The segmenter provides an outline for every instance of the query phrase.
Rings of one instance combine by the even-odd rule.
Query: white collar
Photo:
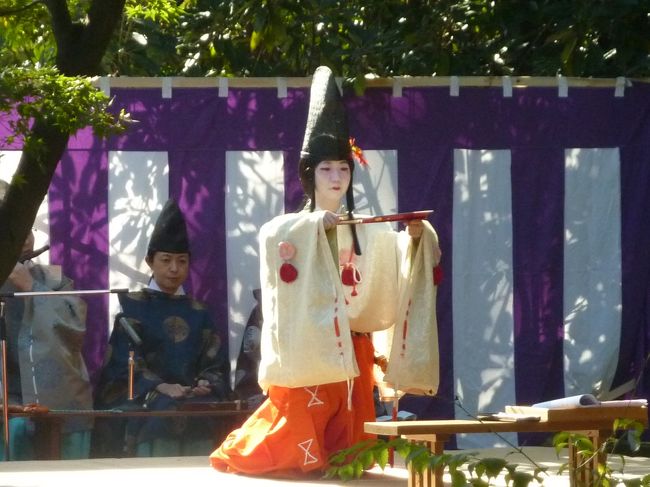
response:
[[[165,292],[160,289],[160,288],[155,280],[152,275],[150,279],[147,287],[152,290],[160,292]],[[175,295],[185,295],[185,292],[183,287],[181,284],[174,294]]]

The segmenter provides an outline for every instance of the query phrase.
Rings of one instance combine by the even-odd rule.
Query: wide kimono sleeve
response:
[[[206,315],[202,325],[202,345],[198,363],[197,379],[207,380],[210,384],[214,396],[219,400],[225,400],[229,398],[231,394],[230,381],[230,365],[227,348],[214,328],[213,324],[206,312]]]
[[[129,367],[128,362],[129,352],[135,349],[129,339],[128,335],[117,319],[115,319],[109,339],[99,380],[95,390],[95,408],[100,409],[112,408],[122,404],[128,399],[128,371]],[[131,323],[132,327],[136,329],[138,325]],[[140,332],[139,327],[136,332]]]
[[[338,235],[340,253],[343,257],[342,265],[350,265],[347,261],[355,263],[353,267],[358,273],[358,279],[353,279],[354,284],[345,283],[343,287],[347,304],[346,309],[352,331],[366,333],[375,332],[388,329],[394,325],[396,319],[399,290],[399,262],[398,233],[392,230],[388,223],[375,223],[357,226],[357,234],[362,250],[362,255],[352,255],[353,249],[350,229],[340,224]]]
[[[351,340],[349,324],[345,311],[345,302],[337,266],[334,262],[322,221],[322,212],[302,213],[278,216],[263,226],[260,232],[260,272],[262,292],[263,325],[261,339],[261,358],[258,381],[265,392],[271,385],[289,387],[301,387],[341,381],[355,377],[358,373]]]
[[[25,304],[19,348],[20,370],[33,371],[22,379],[23,402],[39,402],[54,409],[87,409],[92,407],[92,391],[86,366],[82,353],[82,349],[86,328],[86,304],[80,297],[72,295],[38,296],[25,299]],[[32,291],[38,292],[57,291],[69,291],[74,288],[71,280],[62,275],[58,266],[44,266],[36,265],[30,271],[34,279]],[[32,336],[24,340],[26,333]]]
[[[401,258],[400,266],[401,270],[400,277],[397,320],[393,332],[389,363],[384,379],[396,389],[425,394],[436,394],[439,384],[439,365],[438,332],[436,312],[436,299],[437,287],[434,282],[434,269],[439,263],[440,255],[437,234],[430,224],[424,220],[424,231],[417,245],[406,232],[400,232],[398,239]]]

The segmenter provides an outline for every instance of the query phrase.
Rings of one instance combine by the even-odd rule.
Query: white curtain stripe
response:
[[[515,404],[513,322],[512,210],[511,199],[511,163],[510,150],[478,150],[456,149],[454,153],[453,258],[453,290],[452,288],[454,388],[462,407],[456,406],[456,419],[467,419],[468,415],[463,408],[473,416],[478,412],[501,411],[506,404]],[[472,448],[504,445],[503,441],[492,435],[458,435],[457,441],[460,448]],[[510,441],[516,442],[516,435],[504,435]]]
[[[616,369],[618,356],[621,322],[622,297],[621,250],[620,162],[618,149],[584,149],[574,148],[565,150],[564,261],[564,382],[566,395],[608,392]]]
[[[169,169],[167,152],[125,151],[111,151],[109,155],[109,181],[108,204],[109,230],[109,287],[117,288],[139,289],[148,283],[150,271],[145,261],[147,246],[158,216],[169,196]],[[111,295],[109,301],[109,328],[112,324],[114,315],[120,310],[116,295]]]
[[[259,287],[259,252],[258,233],[261,225],[276,215],[284,213],[284,184],[283,153],[279,151],[227,151],[226,156],[225,219],[228,291],[229,349],[233,384],[237,356],[240,349],[243,332],[250,313],[255,303],[253,290]]]

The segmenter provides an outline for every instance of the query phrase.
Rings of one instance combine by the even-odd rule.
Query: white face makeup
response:
[[[344,197],[351,182],[351,172],[348,162],[344,160],[332,161],[326,160],[320,162],[315,169],[314,181],[315,185],[315,202],[317,207],[334,212],[338,211],[340,207],[342,198]]]

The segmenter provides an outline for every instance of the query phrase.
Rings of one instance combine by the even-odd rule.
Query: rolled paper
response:
[[[362,224],[384,222],[401,221],[422,220],[427,218],[435,210],[421,210],[417,211],[392,214],[380,216],[356,218],[351,219],[347,218],[347,215],[339,215],[344,218],[339,220],[337,224]]]

